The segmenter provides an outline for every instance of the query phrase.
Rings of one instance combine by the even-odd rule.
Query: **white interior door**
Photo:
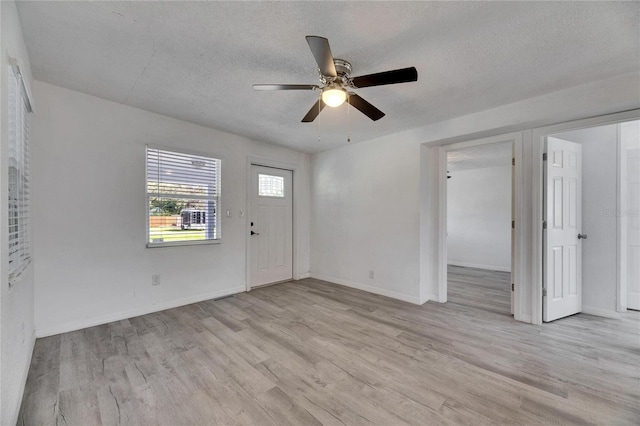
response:
[[[249,283],[251,287],[292,279],[293,234],[292,227],[293,196],[292,191],[292,171],[260,166],[252,165],[250,188],[251,194],[250,219],[250,272]]]
[[[640,212],[640,149],[636,148],[626,150],[627,168],[627,211],[620,214],[626,214],[627,224],[627,286],[628,290],[627,305],[628,309],[640,310],[640,216],[638,212]]]
[[[546,143],[547,160],[544,164],[545,180],[545,216],[546,224],[543,261],[543,277],[544,281],[543,302],[543,321],[550,321],[580,312],[582,308],[582,237],[582,145],[556,138],[548,137]]]

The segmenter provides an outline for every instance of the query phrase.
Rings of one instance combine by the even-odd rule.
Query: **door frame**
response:
[[[543,302],[542,298],[543,278],[542,262],[543,258],[543,230],[542,225],[544,220],[543,201],[543,158],[545,138],[554,134],[569,131],[620,123],[640,119],[640,109],[628,111],[567,122],[533,129],[524,136],[531,138],[532,158],[532,219],[531,223],[532,247],[532,266],[531,271],[532,293],[532,311],[531,322],[538,325],[542,325],[542,316]],[[622,292],[627,292],[626,283],[622,281],[619,269],[616,279],[617,285],[617,302],[618,312],[620,312],[620,304]],[[617,232],[618,246],[619,251],[620,234],[622,230],[618,220]],[[620,190],[618,181],[617,196],[617,208],[620,208]]]
[[[627,263],[627,243],[628,217],[625,215],[617,215],[617,226],[618,244],[617,248],[618,252],[617,261],[619,284],[617,304],[617,312],[626,312],[628,307],[628,271],[626,267]],[[617,136],[617,158],[618,168],[616,177],[618,193],[617,208],[619,212],[626,212],[628,209],[628,187],[625,180],[627,173],[627,158],[620,131],[620,127],[618,127]]]
[[[511,278],[514,285],[513,299],[514,303],[513,309],[514,319],[521,321],[529,321],[524,312],[523,284],[524,246],[523,228],[527,225],[523,215],[523,137],[522,132],[513,132],[504,134],[477,139],[472,139],[461,142],[451,142],[439,146],[429,147],[437,157],[438,163],[438,190],[436,194],[436,204],[439,208],[436,235],[438,247],[437,252],[437,276],[438,290],[437,301],[442,303],[447,301],[447,256],[447,180],[446,176],[447,164],[447,152],[475,146],[488,145],[501,142],[511,142],[513,147],[513,156],[515,163],[512,169],[512,175],[515,182],[512,195],[512,202],[514,213],[512,219],[516,223],[512,238],[512,265]]]
[[[250,279],[251,277],[251,249],[250,232],[251,202],[252,166],[259,166],[292,171],[292,274],[293,280],[298,280],[304,278],[300,276],[298,267],[299,259],[298,253],[300,245],[298,241],[299,231],[299,227],[298,222],[301,215],[297,213],[298,207],[297,200],[301,198],[298,192],[302,185],[297,185],[298,173],[299,166],[297,164],[257,157],[247,157],[246,182],[246,203],[245,226],[245,288],[248,293],[251,289]]]

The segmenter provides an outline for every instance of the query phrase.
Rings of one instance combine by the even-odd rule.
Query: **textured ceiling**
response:
[[[512,142],[501,142],[491,144],[475,146],[447,152],[447,171],[452,172],[511,165],[512,156]]]
[[[18,8],[34,74],[37,79],[118,102],[252,138],[308,152],[317,152],[345,144],[349,128],[354,143],[521,100],[553,91],[638,70],[640,61],[639,3],[589,2],[250,2],[18,2]],[[357,92],[388,115],[375,123],[353,110],[347,123],[346,104],[336,109],[326,108],[314,124],[299,123],[316,99],[317,92],[255,92],[252,83],[317,83],[316,65],[305,40],[305,35],[327,36],[334,56],[352,62],[354,76],[415,65],[419,74],[419,82],[361,89]]]

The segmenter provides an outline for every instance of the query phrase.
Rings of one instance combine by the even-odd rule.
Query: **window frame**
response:
[[[16,97],[14,106],[8,101],[7,106],[8,118],[14,117],[15,133],[12,138],[12,131],[8,127],[8,145],[7,160],[9,164],[13,158],[16,164],[16,181],[18,198],[15,199],[17,205],[15,210],[16,226],[16,232],[11,232],[11,202],[10,198],[11,190],[10,165],[7,163],[7,173],[5,177],[7,181],[7,221],[5,225],[8,232],[7,247],[8,252],[7,265],[8,284],[10,288],[21,280],[24,272],[33,260],[33,254],[31,240],[32,225],[30,220],[32,207],[31,202],[31,193],[29,161],[29,151],[30,115],[33,111],[31,103],[24,79],[16,60],[9,59],[7,92],[14,92]],[[11,245],[15,242],[17,248],[13,260],[11,254]],[[10,87],[9,79],[14,79],[15,87]],[[12,156],[12,143],[14,143],[16,156]],[[11,262],[17,262],[15,266],[11,266]],[[8,93],[8,99],[13,95]],[[10,237],[15,233],[15,238]]]
[[[153,249],[160,248],[205,245],[214,245],[222,243],[221,225],[222,219],[221,211],[222,195],[222,164],[224,160],[221,156],[215,154],[199,152],[191,150],[153,144],[146,144],[144,152],[145,172],[144,180],[145,194],[145,209],[146,215],[145,220],[146,248]],[[148,191],[148,181],[149,171],[148,152],[150,149],[164,151],[181,155],[188,155],[207,158],[218,161],[217,174],[217,197],[212,198],[216,201],[215,224],[216,239],[192,240],[162,242],[150,243],[150,228],[149,201],[152,195]]]

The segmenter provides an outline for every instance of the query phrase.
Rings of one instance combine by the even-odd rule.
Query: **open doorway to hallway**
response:
[[[447,151],[447,195],[447,301],[500,314],[509,315],[513,313],[512,281],[511,276],[512,265],[513,175],[513,141],[492,143],[472,146]]]
[[[543,280],[542,315],[543,321],[550,321],[580,312],[601,316],[617,318],[627,309],[640,309],[640,164],[640,121],[635,120],[549,134],[545,139],[545,152],[543,188],[544,200],[543,216],[546,226],[543,232]]]

